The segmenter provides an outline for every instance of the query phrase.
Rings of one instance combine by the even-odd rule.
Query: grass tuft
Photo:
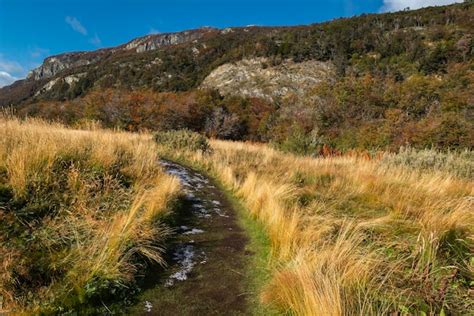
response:
[[[0,263],[0,313],[62,313],[98,300],[102,303],[108,297],[118,297],[133,288],[135,276],[145,262],[164,264],[163,255],[164,240],[171,231],[161,223],[161,219],[168,213],[179,192],[179,180],[165,174],[157,163],[158,159],[157,147],[149,135],[145,135],[108,131],[92,128],[88,130],[75,130],[37,120],[22,121],[12,118],[0,117]]]

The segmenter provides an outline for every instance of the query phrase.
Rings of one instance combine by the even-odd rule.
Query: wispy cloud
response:
[[[5,59],[1,53],[0,55],[0,71],[17,74],[18,73],[23,73],[24,71],[24,69],[18,62],[6,59],[6,57]]]
[[[148,33],[148,35],[158,34],[161,33],[160,31],[152,27],[152,29],[151,27]]]
[[[32,62],[27,66],[16,61],[10,59],[1,53],[0,54],[0,87],[2,87],[10,84],[17,80],[24,78],[27,74],[27,70],[35,66]]]
[[[97,34],[96,32],[94,36],[95,37],[90,38],[89,42],[95,46],[98,47],[102,46],[102,44],[101,40]]]
[[[89,33],[85,26],[83,26],[81,22],[75,17],[71,16],[66,16],[65,20],[68,25],[75,31],[83,35],[83,36],[87,36]],[[102,42],[100,38],[97,33],[94,33],[94,36],[90,37],[89,38],[88,40],[90,44],[94,45],[96,47],[100,47],[102,46]]]
[[[88,32],[87,30],[76,17],[66,16],[65,20],[67,24],[69,24],[73,30],[85,36],[87,36]]]
[[[0,71],[0,88],[10,84],[17,80],[19,79],[11,75],[7,72],[3,71]]]
[[[453,3],[462,2],[462,0],[384,0],[384,4],[381,11],[399,11],[408,8],[412,9],[416,9],[429,6],[435,6],[452,4]]]

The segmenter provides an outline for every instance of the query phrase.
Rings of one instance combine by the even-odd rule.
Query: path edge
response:
[[[269,305],[263,304],[260,299],[263,288],[269,282],[275,267],[271,266],[270,253],[270,240],[263,224],[251,216],[249,210],[244,206],[243,201],[234,194],[233,190],[225,185],[216,174],[198,163],[186,160],[183,156],[173,156],[165,154],[160,154],[161,158],[184,166],[200,173],[212,180],[220,191],[224,193],[225,196],[229,201],[236,212],[237,223],[241,227],[249,241],[245,248],[245,252],[253,254],[245,257],[246,272],[244,282],[245,294],[247,294],[249,311],[252,315],[260,315],[265,316],[282,315],[276,309]]]

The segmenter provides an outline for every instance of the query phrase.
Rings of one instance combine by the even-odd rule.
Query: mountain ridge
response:
[[[27,78],[0,90],[0,106],[13,105],[36,98],[40,95],[46,99],[70,98],[81,95],[94,86],[128,86],[117,79],[113,83],[103,84],[96,81],[112,81],[106,78],[106,71],[97,78],[92,75],[80,82],[81,87],[74,89],[82,91],[69,91],[69,97],[60,92],[58,96],[44,95],[38,92],[47,82],[40,84],[31,82],[32,80],[53,79],[57,74],[65,73],[65,76],[72,74],[71,69],[80,69],[90,65],[98,65],[114,58],[119,61],[129,54],[136,54],[135,59],[147,59],[140,54],[152,51],[166,51],[170,54],[175,54],[173,48],[180,45],[191,55],[206,49],[205,47],[199,47],[199,43],[214,42],[212,48],[218,53],[207,59],[205,67],[211,67],[196,79],[191,79],[192,83],[180,83],[178,88],[174,83],[170,85],[166,78],[161,80],[164,84],[153,84],[152,79],[132,84],[127,87],[144,86],[160,91],[186,90],[199,84],[213,70],[226,62],[237,61],[245,57],[264,57],[279,56],[293,59],[297,62],[310,59],[325,61],[329,59],[348,59],[340,49],[337,36],[327,39],[325,33],[328,29],[336,33],[345,25],[367,23],[386,31],[402,29],[409,26],[422,28],[441,17],[444,24],[455,23],[460,11],[469,9],[473,4],[464,3],[441,7],[433,7],[411,11],[381,14],[369,14],[351,18],[343,18],[321,23],[295,26],[260,26],[232,27],[221,29],[209,27],[166,33],[141,36],[117,46],[91,51],[68,52],[47,57],[39,67],[31,71]],[[301,51],[292,52],[292,47],[301,46]],[[195,60],[189,60],[185,62],[197,64]],[[178,67],[169,64],[167,68]],[[428,12],[432,12],[434,17],[430,17]],[[162,72],[168,69],[155,69]],[[133,69],[128,72],[141,71]],[[342,60],[341,65],[348,62]],[[371,32],[370,27],[365,32]],[[298,40],[304,41],[302,45]],[[435,21],[434,25],[441,22]],[[182,81],[190,81],[186,78]]]
[[[51,77],[63,70],[68,68],[85,65],[96,62],[102,57],[109,53],[114,53],[122,51],[129,51],[134,50],[138,53],[158,49],[164,46],[175,45],[199,39],[205,33],[218,30],[216,28],[201,28],[176,32],[153,34],[146,35],[135,38],[126,43],[111,47],[98,49],[93,51],[77,51],[58,54],[46,57],[40,66],[30,71],[26,79],[32,79],[37,80]],[[76,61],[70,62],[66,59],[72,59]]]
[[[324,144],[342,150],[354,148],[396,150],[402,146],[453,148],[474,148],[474,70],[474,6],[472,2],[393,13],[365,15],[303,26],[275,27],[260,27],[254,26],[220,29],[207,28],[179,33],[144,36],[115,47],[97,51],[63,55],[65,63],[49,64],[51,56],[34,76],[0,89],[0,106],[10,106],[22,116],[38,116],[78,125],[85,120],[97,120],[107,127],[131,130],[164,130],[186,128],[212,137],[274,142],[291,151],[314,152]]]
[[[207,27],[185,31],[141,36],[118,46],[91,51],[65,53],[47,57],[42,65],[31,71],[27,78],[7,87],[0,89],[0,106],[13,105],[38,99],[69,99],[82,95],[94,87],[121,87],[134,89],[138,87],[151,88],[158,91],[182,91],[197,87],[212,70],[225,63],[238,61],[245,58],[264,57],[291,59],[297,62],[305,60],[333,61],[340,72],[344,72],[353,53],[370,53],[377,44],[377,37],[386,37],[388,33],[412,27],[415,32],[438,25],[458,24],[457,20],[471,19],[472,3],[463,3],[448,6],[381,14],[368,14],[350,18],[343,18],[321,23],[295,26],[259,26],[233,27],[221,29]],[[75,71],[88,74],[83,79],[74,83],[79,86],[67,88],[60,79],[56,88],[66,92],[50,93],[38,93],[47,82],[35,83],[31,80],[53,79],[62,74],[73,75]],[[358,37],[369,35],[375,33],[364,46],[352,48]],[[188,67],[189,72],[180,72],[175,68]],[[179,56],[180,61],[173,62],[177,55],[189,54],[185,57]],[[152,51],[157,52],[152,59],[148,58]],[[164,59],[169,59],[162,65],[155,65]],[[94,69],[95,65],[104,69]],[[355,34],[358,28],[361,34]],[[201,60],[199,55],[206,55]],[[354,26],[355,30],[347,26]],[[176,50],[182,48],[182,52]]]

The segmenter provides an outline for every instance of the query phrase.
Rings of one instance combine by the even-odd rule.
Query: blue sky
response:
[[[89,50],[118,45],[139,36],[151,33],[177,31],[205,26],[220,27],[253,25],[297,25],[324,21],[339,17],[358,15],[362,13],[368,13],[399,10],[407,7],[416,8],[424,6],[452,3],[457,0],[239,0],[170,0],[164,1],[154,0],[0,0],[0,87],[25,76],[29,70],[39,65],[46,56],[68,51]]]

